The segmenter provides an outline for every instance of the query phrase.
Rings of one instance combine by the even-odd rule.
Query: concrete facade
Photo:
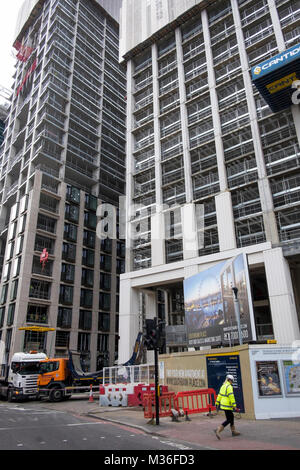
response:
[[[300,223],[299,200],[299,110],[297,105],[274,115],[252,85],[249,71],[252,66],[300,41],[297,23],[298,6],[287,0],[204,2],[145,2],[138,3],[127,1],[123,2],[120,58],[127,64],[127,162],[126,185],[127,206],[126,219],[126,274],[121,275],[120,346],[120,364],[130,356],[135,335],[146,317],[157,315],[159,306],[149,309],[140,304],[140,293],[146,298],[161,290],[168,295],[174,289],[182,292],[182,280],[240,253],[247,254],[252,288],[256,290],[263,282],[265,293],[254,300],[255,324],[260,340],[275,339],[281,346],[299,339],[299,256]],[[183,312],[172,310],[170,298],[161,317],[169,325],[176,325],[175,316],[182,318]],[[143,18],[141,29],[134,28],[131,37],[125,27],[130,14],[132,25]]]

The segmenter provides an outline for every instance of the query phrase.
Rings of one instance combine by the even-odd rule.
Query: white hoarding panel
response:
[[[300,362],[296,352],[300,349],[295,346],[285,347],[266,345],[250,345],[249,350],[250,366],[253,390],[254,409],[256,419],[287,418],[300,417]]]

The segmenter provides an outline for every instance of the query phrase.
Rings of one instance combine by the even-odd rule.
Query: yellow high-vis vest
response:
[[[217,408],[219,405],[221,410],[232,410],[236,408],[236,404],[232,385],[228,382],[230,381],[225,381],[221,387],[219,393],[217,397],[216,404]]]

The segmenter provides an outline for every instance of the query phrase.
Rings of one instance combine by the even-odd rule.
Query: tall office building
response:
[[[10,104],[11,92],[11,91],[0,85],[0,146],[2,146],[2,150],[3,152],[3,148],[2,144],[4,140],[5,123],[8,116],[8,112]]]
[[[300,3],[293,0],[158,0],[124,0],[121,17],[120,62],[127,64],[127,205],[126,222],[127,230],[126,273],[121,277],[120,344],[120,362],[129,357],[136,332],[143,327],[143,319],[155,315],[166,320],[170,333],[167,351],[179,351],[187,346],[184,336],[184,301],[183,280],[242,253],[247,255],[254,313],[254,325],[257,341],[275,339],[279,345],[299,340],[300,292],[299,246],[300,238],[300,172],[299,167],[300,111],[297,104],[274,114],[251,81],[252,67],[300,43]]]
[[[125,142],[126,76],[118,61],[120,1],[98,0],[29,0],[24,3],[18,18],[14,46],[16,57],[13,98],[6,126],[1,166],[0,188],[1,206],[1,253],[3,261],[0,291],[0,338],[4,343],[6,365],[13,352],[33,349],[46,350],[51,357],[65,355],[68,349],[80,351],[88,367],[94,370],[114,363],[117,352],[119,274],[124,270],[124,250],[121,242],[99,237],[106,214],[104,203],[117,205],[119,196],[124,193],[125,173]],[[41,255],[44,251],[47,261],[43,265]]]

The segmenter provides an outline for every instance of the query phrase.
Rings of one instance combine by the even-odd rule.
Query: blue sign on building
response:
[[[298,44],[251,68],[251,72],[252,80],[255,85],[273,112],[277,112],[292,105],[292,95],[295,90],[293,83],[300,80],[300,44]]]
[[[234,378],[233,389],[237,406],[243,414],[245,412],[243,392],[241,372],[240,359],[238,354],[233,353],[231,354],[218,354],[206,357],[208,387],[215,390],[217,395],[222,385],[226,378],[226,374],[231,374]]]

